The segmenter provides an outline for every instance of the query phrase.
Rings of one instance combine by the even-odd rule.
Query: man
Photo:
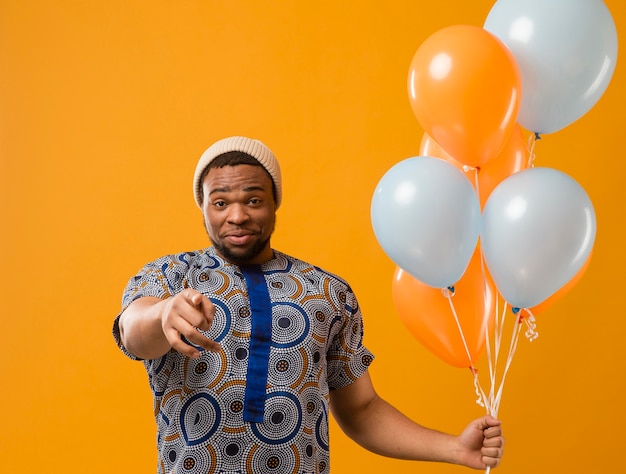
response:
[[[130,279],[124,295],[122,311],[115,321],[113,333],[120,348],[131,358],[144,361],[153,393],[158,431],[159,473],[329,473],[328,417],[330,411],[344,432],[365,448],[381,455],[404,459],[450,462],[478,469],[499,465],[504,444],[499,420],[486,416],[471,422],[459,437],[428,429],[408,419],[376,394],[367,369],[374,356],[362,345],[363,327],[359,304],[347,283],[341,278],[271,248],[270,241],[282,195],[280,167],[273,153],[262,142],[244,137],[228,137],[210,146],[200,158],[194,177],[194,192],[212,246],[198,251],[165,256],[145,266],[138,275]]]

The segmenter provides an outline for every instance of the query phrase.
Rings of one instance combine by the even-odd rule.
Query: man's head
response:
[[[233,137],[221,141],[209,148],[201,157],[194,178],[194,195],[199,206],[203,211],[205,226],[210,239],[218,253],[227,260],[236,264],[257,264],[265,262],[274,256],[269,241],[275,226],[275,212],[281,198],[281,188],[280,169],[276,160],[271,151],[260,142],[241,137]]]
[[[239,152],[252,158],[266,170],[272,180],[273,186],[274,198],[277,209],[280,205],[282,200],[282,181],[280,167],[278,162],[272,151],[264,144],[261,141],[240,136],[233,136],[218,141],[213,144],[201,155],[194,174],[193,188],[196,204],[201,208],[203,199],[202,181],[203,177],[207,174],[209,167],[214,166],[222,167],[228,165],[233,166],[237,164],[236,161],[225,163],[223,155],[228,154],[230,155],[229,159],[236,159],[230,152]],[[220,158],[219,162],[213,163],[217,158]],[[241,159],[241,154],[238,159]]]

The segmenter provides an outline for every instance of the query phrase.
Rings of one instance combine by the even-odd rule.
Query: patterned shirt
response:
[[[311,474],[329,472],[329,391],[349,385],[366,371],[374,356],[362,345],[363,329],[361,314],[356,298],[345,280],[278,251],[272,260],[261,265],[239,266],[225,262],[211,247],[202,250],[163,257],[147,265],[129,281],[123,297],[122,312],[132,301],[145,296],[167,298],[189,287],[206,295],[216,307],[216,313],[211,328],[203,334],[221,344],[222,350],[216,353],[203,351],[199,360],[188,358],[173,350],[158,359],[144,361],[154,398],[154,410],[158,434],[159,473],[190,473]],[[132,359],[137,359],[120,343],[119,316],[114,321],[113,333],[119,347]]]

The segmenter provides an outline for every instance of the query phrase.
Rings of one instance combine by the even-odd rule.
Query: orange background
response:
[[[155,472],[155,452],[151,397],[142,365],[128,361],[114,345],[110,332],[126,281],[144,263],[163,254],[203,247],[207,240],[191,192],[192,174],[199,154],[214,140],[237,133],[264,140],[282,160],[285,200],[279,212],[274,246],[348,278],[359,297],[366,321],[366,344],[378,357],[371,369],[378,391],[412,417],[429,426],[455,432],[484,411],[477,405],[469,372],[446,365],[419,345],[402,325],[390,300],[393,265],[375,241],[369,217],[371,194],[382,175],[399,160],[418,154],[422,131],[412,113],[406,91],[406,74],[415,49],[433,32],[453,24],[482,25],[493,3],[489,0],[389,1],[385,2],[181,0],[0,1],[0,156],[2,328],[0,464],[3,472],[128,473]],[[507,380],[500,415],[506,426],[507,449],[500,473],[619,472],[622,468],[626,351],[621,279],[625,263],[623,248],[625,77],[620,59],[609,88],[597,105],[577,122],[537,142],[537,165],[558,168],[576,179],[591,196],[599,223],[592,263],[576,288],[537,318],[539,338],[532,343],[522,338]],[[457,466],[417,464],[376,457],[352,443],[331,425],[333,473],[417,472],[444,473],[466,472]],[[621,0],[607,0],[619,33],[626,23],[626,6]]]

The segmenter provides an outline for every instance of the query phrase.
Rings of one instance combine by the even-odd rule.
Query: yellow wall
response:
[[[366,320],[366,343],[378,356],[371,370],[379,391],[415,419],[435,428],[456,431],[484,411],[476,405],[470,373],[448,366],[421,347],[404,329],[393,309],[390,283],[394,267],[375,240],[368,215],[372,192],[385,171],[400,160],[418,154],[422,131],[410,109],[405,83],[410,60],[422,40],[443,27],[459,23],[482,25],[493,0],[375,1],[92,0],[0,1],[0,174],[2,290],[0,390],[0,465],[3,472],[127,473],[154,472],[154,432],[150,394],[142,366],[124,359],[109,334],[127,278],[146,262],[164,253],[201,248],[207,241],[191,193],[191,177],[198,155],[214,140],[230,134],[246,134],[265,140],[282,160],[286,194],[274,243],[277,248],[314,262],[349,279],[360,297]],[[600,102],[578,122],[537,142],[537,164],[566,171],[587,190],[597,211],[598,234],[591,265],[575,289],[538,318],[539,340],[521,340],[505,389],[500,415],[506,426],[507,450],[501,473],[621,472],[626,407],[624,400],[626,351],[621,279],[625,262],[623,247],[624,136],[626,80],[620,60],[610,86]],[[332,426],[333,472],[455,473],[459,467],[422,465],[380,458],[363,451]],[[626,5],[620,0],[606,0],[621,34],[626,26]]]

